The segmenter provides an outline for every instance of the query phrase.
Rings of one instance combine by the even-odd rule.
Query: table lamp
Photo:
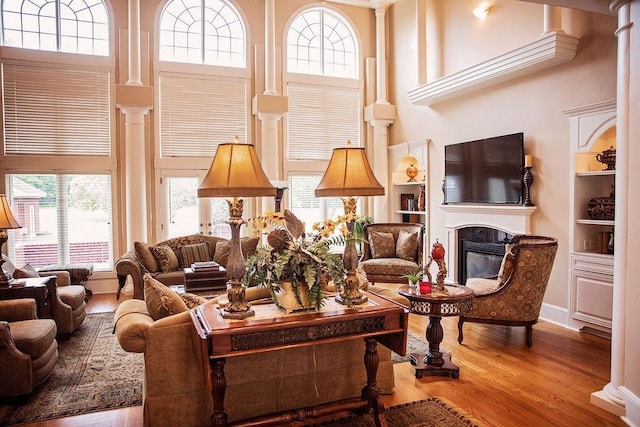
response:
[[[197,192],[199,198],[206,197],[226,197],[229,208],[230,219],[226,222],[230,225],[231,231],[230,249],[226,267],[228,282],[228,296],[229,302],[221,312],[224,318],[244,319],[255,314],[245,299],[245,288],[242,282],[245,269],[244,260],[240,243],[240,227],[246,222],[242,219],[243,209],[243,200],[237,197],[276,196],[276,189],[271,183],[263,170],[256,153],[254,144],[240,144],[236,136],[233,143],[225,143],[219,145],[209,170]]]
[[[330,196],[341,197],[344,205],[345,214],[355,214],[357,203],[355,196],[365,196],[384,195],[385,191],[374,175],[368,161],[363,147],[352,147],[349,140],[346,148],[335,148],[326,171],[315,191],[316,197],[325,197]],[[336,300],[343,304],[363,304],[368,298],[360,292],[356,271],[358,263],[358,256],[354,240],[347,239],[343,255],[343,261],[347,274],[343,292],[336,296]],[[351,220],[347,225],[349,235],[353,233],[355,220]]]
[[[21,228],[21,226],[14,217],[9,205],[5,194],[0,194],[0,253],[2,248],[7,241],[8,240],[7,229],[14,229]],[[8,286],[12,279],[10,275],[3,270],[2,265],[5,262],[3,258],[0,258],[0,286]]]

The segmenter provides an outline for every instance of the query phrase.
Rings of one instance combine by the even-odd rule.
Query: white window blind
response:
[[[108,156],[110,152],[110,108],[109,71],[81,71],[8,64],[2,64],[3,103],[5,150],[5,154],[78,155]]]
[[[68,263],[93,263],[96,270],[110,271],[113,266],[113,252],[112,211],[111,196],[112,192],[110,175],[27,175],[8,175],[8,192],[12,205],[12,209],[22,227],[11,234],[12,242],[10,250],[11,258],[18,267],[28,263],[36,267],[49,264]]]
[[[246,141],[247,101],[247,81],[218,78],[210,79],[199,76],[182,77],[160,74],[160,153],[162,157],[201,156],[213,157],[218,144],[232,142],[236,134],[241,142]]]
[[[346,146],[347,140],[351,140],[354,146],[360,146],[360,117],[359,94],[358,88],[323,86],[289,82],[287,86],[287,94],[289,98],[287,156],[288,160],[330,160],[333,148]]]

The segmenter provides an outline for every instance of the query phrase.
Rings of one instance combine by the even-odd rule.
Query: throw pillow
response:
[[[404,230],[400,230],[398,235],[398,239],[396,245],[396,255],[401,258],[410,261],[414,261],[416,257],[416,252],[418,248],[418,232],[410,233]]]
[[[392,258],[396,256],[396,246],[393,234],[389,232],[377,232],[373,231],[369,234],[372,256],[374,258]]]
[[[218,241],[216,244],[213,260],[224,267],[226,267],[228,259],[230,248],[230,241]],[[240,241],[242,253],[245,260],[256,252],[257,246],[259,242],[259,238],[242,238]]]
[[[193,263],[198,262],[210,261],[209,247],[207,243],[197,243],[199,244],[185,245],[180,248],[182,255],[183,263],[183,267],[190,267]]]
[[[216,243],[216,245],[213,260],[224,267],[226,267],[230,249],[230,241],[220,241]]]
[[[176,255],[170,247],[165,245],[158,246],[154,246],[150,247],[150,251],[151,251],[159,266],[161,271],[164,272],[177,271],[180,267],[180,265]]]
[[[150,272],[156,272],[160,271],[158,264],[153,254],[150,249],[150,247],[147,243],[141,242],[134,242],[134,251],[137,257],[146,270]]]
[[[497,279],[499,284],[502,285],[510,276],[515,266],[515,256],[512,252],[513,244],[507,243],[505,246],[505,256],[504,256],[499,270]]]
[[[149,274],[144,274],[144,298],[147,306],[147,310],[152,318],[156,320],[175,314],[187,311],[188,307],[183,300],[177,293],[167,286],[155,279]]]
[[[190,293],[184,293],[180,295],[180,296],[186,305],[189,309],[192,309],[208,301],[207,299],[199,295],[194,294]]]
[[[29,264],[25,264],[22,268],[16,268],[13,273],[13,277],[17,279],[26,278],[33,278],[40,277],[39,274],[36,269]]]

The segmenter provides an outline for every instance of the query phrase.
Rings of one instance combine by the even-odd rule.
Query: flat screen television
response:
[[[485,204],[522,204],[523,200],[524,142],[523,132],[448,145],[445,146],[445,191],[444,204],[462,203]]]

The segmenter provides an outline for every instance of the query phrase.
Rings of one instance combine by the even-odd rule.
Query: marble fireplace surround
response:
[[[531,216],[536,209],[536,206],[500,205],[443,204],[439,206],[445,215],[445,223],[446,235],[444,239],[440,239],[446,248],[447,283],[457,283],[458,273],[458,230],[467,227],[486,227],[500,230],[513,235],[522,234],[531,234]]]

